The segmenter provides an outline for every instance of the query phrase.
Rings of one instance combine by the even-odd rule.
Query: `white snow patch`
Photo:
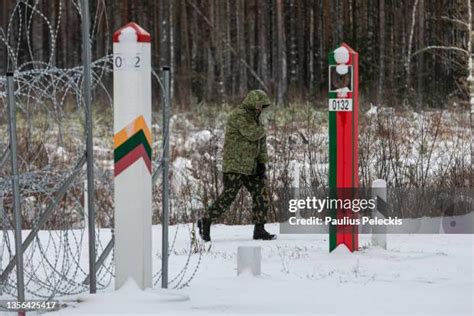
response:
[[[443,315],[472,316],[474,309],[472,304],[473,292],[473,249],[474,239],[472,235],[388,235],[388,250],[370,246],[370,235],[360,235],[361,251],[350,253],[340,246],[332,253],[328,252],[328,234],[302,235],[279,235],[276,241],[257,241],[251,240],[253,226],[238,226],[212,225],[212,250],[203,254],[198,271],[190,285],[182,290],[163,290],[156,288],[142,291],[130,284],[118,291],[109,290],[95,295],[84,294],[77,296],[84,302],[75,303],[53,315],[93,314],[136,315],[149,314],[172,315],[276,315],[381,315],[389,311],[389,315]],[[257,277],[249,276],[236,276],[236,255],[238,246],[260,246],[262,250],[262,275]],[[170,260],[170,280],[178,273],[186,262],[188,256],[180,249],[187,249],[189,242],[188,229],[181,227]],[[161,226],[153,226],[154,240],[160,240]],[[267,231],[278,232],[278,224],[267,224]],[[154,256],[154,270],[159,269],[160,263],[158,256]],[[153,246],[156,254],[161,246],[157,241]],[[176,232],[177,227],[173,225],[170,229],[170,237]],[[191,265],[195,265],[197,258],[193,255]]]

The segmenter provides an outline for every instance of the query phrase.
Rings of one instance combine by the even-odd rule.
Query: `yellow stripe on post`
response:
[[[115,134],[114,139],[114,149],[118,148],[121,145],[128,140],[131,136],[135,135],[138,131],[143,130],[146,138],[151,148],[152,140],[151,133],[147,125],[143,116],[137,117],[134,121]]]

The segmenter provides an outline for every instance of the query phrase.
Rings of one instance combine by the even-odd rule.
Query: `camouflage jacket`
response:
[[[226,128],[225,140],[223,152],[223,169],[224,173],[230,172],[250,175],[256,173],[256,167],[257,163],[266,163],[268,160],[265,129],[259,118],[256,108],[263,108],[270,105],[270,100],[265,92],[261,90],[251,90],[242,103],[230,113]]]

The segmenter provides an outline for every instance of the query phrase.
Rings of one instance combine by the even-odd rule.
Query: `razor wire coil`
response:
[[[85,174],[84,170],[75,170],[69,166],[84,155],[85,132],[83,122],[84,112],[82,91],[83,67],[59,68],[53,63],[60,31],[61,13],[54,26],[49,16],[38,8],[39,0],[33,1],[18,0],[13,7],[6,30],[0,27],[0,45],[7,50],[9,68],[14,68],[15,96],[19,115],[23,116],[21,129],[30,136],[21,138],[28,144],[19,143],[21,150],[17,158],[21,169],[20,183],[22,214],[29,227],[34,227],[65,181],[73,172],[79,172],[47,222],[24,253],[24,274],[27,297],[49,299],[86,292],[88,287],[87,279],[88,275],[87,250],[87,213],[83,204]],[[110,160],[111,151],[95,144],[100,153],[94,164],[95,173],[96,195],[105,201],[98,201],[96,227],[97,240],[96,248],[99,255],[106,248],[105,244],[113,235],[113,201],[109,201],[113,193],[113,177]],[[9,157],[0,166],[0,224],[2,228],[0,244],[0,276],[5,266],[14,258],[13,226],[12,215],[10,211],[12,190],[7,161]],[[112,54],[92,61],[92,87],[96,94],[100,94],[111,109],[113,103],[112,96],[105,81],[112,74]],[[197,260],[193,260],[194,239],[187,225],[190,240],[184,265],[170,280],[170,286],[176,288],[187,286],[195,276],[201,262],[202,247],[198,247]],[[50,43],[47,61],[35,60],[32,47],[33,15],[38,16],[47,27]],[[112,252],[97,270],[97,284],[99,290],[108,289],[112,285],[114,269]],[[0,285],[0,295],[16,296],[16,276],[14,268]],[[4,126],[0,126],[0,158],[8,154],[9,140]],[[0,75],[0,114],[6,113],[6,77]],[[98,29],[98,20],[105,15],[105,2],[100,1],[94,16],[91,30],[93,35]],[[80,2],[72,0],[58,0],[58,13],[63,12],[65,2],[71,3],[80,17]],[[177,224],[169,251],[171,256],[177,245],[177,236],[180,229]],[[20,56],[21,43],[26,43],[29,60],[24,61]],[[161,168],[162,157],[157,157],[153,164],[154,174]],[[152,70],[152,76],[162,90],[163,86],[156,70]],[[161,277],[161,270],[153,273],[153,284],[157,284]],[[67,129],[72,135],[61,135]],[[34,152],[28,146],[38,145]],[[70,137],[70,143],[61,138]],[[26,9],[31,13],[28,19]]]

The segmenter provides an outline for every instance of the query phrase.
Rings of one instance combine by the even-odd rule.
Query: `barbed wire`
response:
[[[55,66],[54,61],[65,2],[69,1],[80,17],[80,2],[72,0],[58,0],[58,15],[54,25],[46,12],[40,11],[39,0],[33,2],[20,0],[13,6],[6,30],[0,27],[0,44],[7,52],[8,67],[14,70],[15,96],[18,112],[18,158],[20,173],[19,179],[24,233],[35,226],[70,175],[79,171],[60,203],[24,253],[24,267],[25,289],[27,296],[49,299],[76,294],[88,291],[88,276],[87,229],[87,213],[84,200],[86,175],[84,170],[74,170],[73,165],[83,157],[85,145],[85,130],[82,88],[83,67],[60,68]],[[113,236],[113,154],[110,143],[112,138],[112,118],[99,117],[94,132],[102,135],[95,139],[95,176],[97,217],[96,221],[97,253],[101,253]],[[0,246],[0,274],[4,273],[4,268],[14,257],[12,191],[8,158],[0,162],[0,224],[2,228]],[[187,234],[189,238],[184,265],[170,280],[170,287],[179,288],[189,285],[199,269],[203,248],[188,224],[176,226],[169,254],[174,255],[177,246],[178,234]],[[92,87],[95,95],[101,97],[101,107],[112,109],[113,105],[112,95],[106,83],[112,73],[112,55],[106,55],[92,62]],[[32,44],[33,15],[37,16],[46,26],[49,37],[49,53],[46,61],[34,59]],[[114,278],[113,251],[98,268],[97,283],[99,290],[109,288]],[[0,295],[16,296],[16,274],[13,269],[0,286]],[[6,77],[0,75],[0,117],[6,117]],[[9,142],[6,126],[0,125],[0,157],[7,157]],[[97,31],[99,18],[107,18],[105,2],[100,1],[93,18],[92,35]],[[157,180],[163,157],[158,156],[153,163],[154,179]],[[161,269],[152,274],[155,286],[161,278]],[[163,88],[158,73],[153,70],[152,75],[162,90]],[[20,49],[28,52],[28,57],[20,56]],[[160,205],[157,201],[152,206],[157,213]],[[159,142],[155,142],[154,147],[160,146]],[[160,258],[159,251],[155,257]]]

